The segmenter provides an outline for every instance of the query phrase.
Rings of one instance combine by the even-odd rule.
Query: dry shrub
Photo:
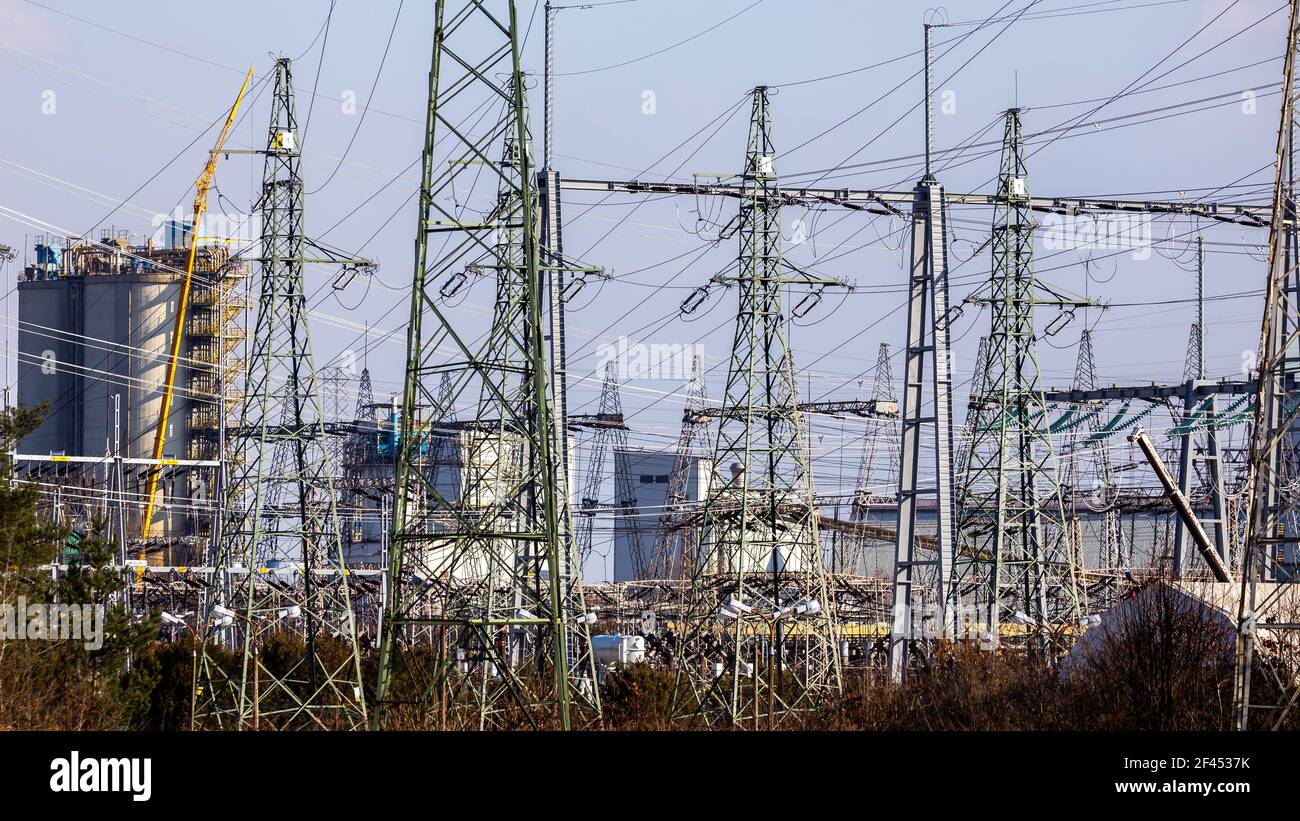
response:
[[[602,687],[602,706],[606,728],[621,730],[665,730],[671,728],[671,713],[676,676],[672,669],[644,664],[634,664],[606,674]]]
[[[885,730],[1032,730],[1059,729],[1064,725],[1059,697],[1060,686],[1052,668],[1025,655],[1004,650],[988,654],[966,644],[948,644],[935,648],[929,667],[911,672],[903,685],[895,685],[874,676],[857,676],[846,681],[843,694],[803,721],[804,729]]]
[[[1228,728],[1232,705],[1232,691],[1235,663],[1234,628],[1222,614],[1162,583],[1147,587],[1115,609],[1102,627],[1094,629],[1072,656],[1068,671],[1068,694],[1077,728],[1109,730],[1215,730]]]

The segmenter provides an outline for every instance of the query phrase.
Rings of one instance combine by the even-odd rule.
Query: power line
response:
[[[306,193],[310,195],[317,193],[325,188],[334,178],[349,154],[364,122],[369,109],[369,103],[373,101],[375,91],[387,59],[394,35],[404,4],[404,0],[399,0],[387,41],[369,93],[367,97],[367,105],[362,111],[351,137],[343,154],[325,182],[315,189]],[[315,98],[313,89],[313,103]]]
[[[704,30],[684,39],[645,55],[602,67],[568,72],[557,72],[556,76],[574,76],[590,74],[619,68],[649,59],[667,52],[693,41],[717,29],[761,4],[765,0],[756,0],[746,7]]]

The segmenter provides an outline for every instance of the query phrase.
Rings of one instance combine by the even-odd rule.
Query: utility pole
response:
[[[600,715],[580,574],[568,529],[559,428],[544,335],[543,304],[548,294],[519,48],[520,34],[514,1],[436,1],[403,396],[397,437],[396,480],[375,715],[377,727],[391,714],[424,723],[446,714],[448,723],[465,728],[498,727],[512,713],[536,725],[549,717],[562,729],[594,723]],[[495,284],[496,304],[487,334],[462,314],[443,307],[436,278],[468,267],[487,272]],[[458,130],[444,108],[446,96],[505,101],[501,117],[470,134]],[[453,435],[464,466],[455,490],[439,484],[428,469],[429,452],[439,436]],[[453,653],[436,660],[410,643],[420,628],[440,628],[466,665],[462,673]],[[420,414],[439,421],[461,398],[476,405],[475,419],[450,432],[430,431]],[[461,204],[476,196],[495,199],[496,206],[486,215],[446,201],[454,189]],[[441,374],[452,374],[451,392],[440,394]],[[435,157],[435,138],[445,127],[443,143]]]
[[[551,377],[548,381],[556,434],[552,448],[558,455],[559,464],[557,496],[560,507],[561,542],[565,547],[561,552],[561,562],[571,551],[575,529],[570,490],[572,486],[568,415],[567,343],[565,327],[566,301],[585,286],[587,274],[602,275],[604,270],[571,261],[564,254],[560,195],[561,181],[554,163],[554,22],[560,10],[591,8],[580,4],[557,6],[547,0],[545,7],[543,142],[543,166],[537,177],[542,209],[540,235],[542,269],[545,276],[545,308],[548,324],[547,340]]]
[[[214,560],[216,588],[205,603],[201,679],[206,685],[196,717],[203,727],[245,729],[252,721],[282,728],[360,728],[367,715],[351,589],[342,548],[334,475],[310,336],[303,269],[306,262],[368,265],[333,252],[304,236],[300,139],[290,61],[281,57],[275,63],[275,83],[266,149],[256,152],[265,155],[260,206],[263,216],[260,248],[261,286],[238,426],[227,432],[234,438],[230,485]],[[288,630],[304,637],[304,658],[286,667],[269,668],[260,649],[267,635]],[[223,669],[221,643],[230,627],[243,662],[238,670]],[[327,255],[319,260],[306,255],[309,246]],[[320,643],[333,644],[327,655]]]
[[[999,643],[1003,625],[1010,622],[1015,642],[1048,657],[1060,649],[1063,629],[1076,627],[1081,616],[1078,569],[1072,545],[1047,422],[1047,407],[1039,380],[1034,323],[1035,306],[1048,305],[1066,308],[1090,306],[1090,300],[1065,300],[1049,293],[1041,293],[1034,275],[1032,234],[1036,225],[1031,211],[1019,108],[1007,110],[991,246],[992,272],[987,297],[971,297],[966,301],[991,306],[987,389],[971,399],[970,413],[976,414],[967,468],[958,492],[958,546],[954,576],[958,591],[973,596],[987,647]]]
[[[709,724],[741,722],[749,691],[755,699],[761,687],[785,689],[785,626],[777,615],[796,618],[800,652],[791,662],[795,686],[769,707],[769,727],[790,711],[808,708],[840,687],[840,669],[831,603],[817,533],[817,517],[791,350],[786,334],[788,316],[782,302],[782,286],[799,285],[820,288],[843,285],[842,281],[808,275],[782,257],[779,187],[767,87],[754,89],[748,150],[741,176],[746,193],[740,202],[738,274],[713,280],[737,286],[739,298],[731,360],[719,420],[711,484],[704,504],[698,556],[691,562],[689,599],[685,614],[672,713],[678,718],[695,717]],[[770,665],[751,667],[744,661],[769,634],[770,624],[754,615],[772,614]],[[741,687],[745,677],[752,677],[752,691]]]
[[[554,21],[559,9],[548,0],[544,6],[545,27],[543,138],[543,161],[537,184],[541,191],[542,209],[540,232],[541,260],[546,283],[545,298],[548,323],[547,341],[551,367],[550,386],[555,438],[550,447],[558,454],[557,492],[562,562],[572,545],[575,531],[574,513],[572,509],[568,420],[568,388],[565,319],[566,269],[563,263],[562,225],[559,176],[553,164],[554,60]]]

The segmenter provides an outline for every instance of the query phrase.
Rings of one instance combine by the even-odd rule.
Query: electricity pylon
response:
[[[854,504],[851,515],[854,520],[865,520],[872,504],[893,502],[896,497],[897,452],[899,426],[897,417],[874,416],[868,419],[863,439],[863,451],[858,474]],[[878,401],[898,401],[888,343],[880,343],[871,398]],[[881,453],[887,455],[883,471],[878,463]]]
[[[260,248],[261,286],[240,419],[232,435],[231,479],[223,519],[215,530],[215,589],[208,595],[203,620],[202,696],[196,706],[197,722],[211,727],[358,728],[367,720],[357,636],[344,557],[319,384],[312,353],[303,272],[306,246],[322,247],[304,237],[301,158],[290,60],[278,58],[259,206],[263,217]],[[271,665],[261,651],[268,637],[286,632],[303,636],[306,653]],[[221,669],[219,644],[234,646],[242,659],[238,669]],[[332,253],[314,262],[365,263]]]
[[[333,365],[321,369],[320,376],[323,410],[326,423],[334,429],[326,444],[330,459],[330,466],[339,471],[345,459],[346,440],[338,429],[340,425],[348,421],[347,416],[353,409],[353,403],[348,401],[349,388],[352,378],[342,366]]]
[[[967,413],[961,429],[957,434],[954,450],[954,475],[960,477],[965,475],[969,462],[971,444],[977,415],[973,412],[977,406],[976,398],[981,397],[987,392],[989,381],[989,338],[985,335],[979,339],[974,369],[970,383]]]
[[[449,433],[456,428],[457,417],[451,373],[442,373],[435,403],[440,412],[436,419],[431,420],[437,430],[442,431],[444,435],[434,436],[428,447],[430,460],[429,470],[436,475],[440,471],[457,471],[462,463],[457,442]]]
[[[375,714],[377,726],[428,725],[482,728],[553,719],[561,729],[598,720],[599,708],[578,561],[562,521],[564,502],[557,489],[562,475],[541,304],[547,287],[541,262],[539,214],[527,120],[515,2],[437,0],[435,17],[402,409],[397,444],[395,501]],[[440,304],[438,279],[469,267],[495,280],[496,302],[490,326]],[[430,468],[431,438],[453,435],[463,463],[454,482],[443,482]],[[429,430],[427,420],[442,420],[463,397],[476,408],[475,419],[447,432]],[[453,375],[450,393],[438,389],[441,374]],[[417,647],[416,640],[430,632],[435,646]],[[487,211],[476,210],[483,199],[494,203]]]
[[[637,503],[626,454],[628,429],[624,421],[618,381],[617,362],[609,361],[606,366],[596,417],[570,416],[570,426],[592,429],[593,433],[589,446],[582,494],[579,500],[579,517],[576,530],[577,551],[580,562],[585,564],[593,549],[594,525],[606,474],[607,458],[612,455],[615,500],[613,506],[615,516],[624,517],[633,577],[642,578],[647,560],[642,551],[641,530],[636,519]]]
[[[878,517],[882,508],[889,508],[888,516],[892,517],[897,499],[897,480],[899,437],[899,421],[897,416],[875,416],[867,419],[862,442],[862,452],[850,514],[851,521],[865,524]],[[897,392],[894,383],[889,344],[880,343],[871,396],[875,402],[897,402]],[[852,573],[870,573],[867,560],[870,536],[851,533],[846,556],[835,564],[841,571]]]
[[[1296,583],[1300,537],[1300,502],[1296,487],[1297,416],[1300,412],[1300,282],[1296,281],[1298,264],[1295,153],[1296,57],[1300,2],[1290,3],[1283,81],[1284,95],[1275,153],[1275,177],[1270,227],[1267,278],[1258,363],[1259,375],[1250,448],[1247,487],[1248,514],[1242,562],[1242,587],[1238,614],[1237,655],[1234,695],[1237,727],[1278,729],[1292,723],[1300,697],[1300,681],[1296,676],[1300,633],[1300,584]]]
[[[1010,641],[1046,654],[1060,649],[1081,618],[1077,570],[1048,427],[1047,407],[1039,380],[1033,313],[1036,305],[1083,306],[1090,302],[1065,300],[1038,288],[1032,259],[1034,222],[1029,200],[1019,109],[1007,111],[991,243],[992,271],[988,295],[967,300],[992,307],[986,390],[972,399],[975,420],[966,472],[958,489],[958,545],[954,575],[958,593],[973,600],[985,643],[998,643],[1007,622]]]
[[[1113,569],[1127,566],[1122,547],[1122,533],[1116,505],[1118,493],[1108,447],[1104,437],[1092,437],[1101,431],[1103,422],[1096,411],[1084,410],[1089,417],[1084,427],[1085,433],[1070,448],[1065,467],[1068,475],[1061,485],[1070,489],[1069,508],[1073,533],[1081,542],[1084,526],[1081,516],[1100,515],[1100,531],[1098,561],[1100,567]],[[1080,337],[1074,384],[1075,390],[1086,391],[1098,388],[1097,371],[1091,331],[1084,329]],[[1081,543],[1077,552],[1081,565],[1085,558]]]
[[[373,461],[373,452],[377,439],[378,427],[376,423],[376,411],[371,374],[367,366],[362,368],[358,383],[357,399],[354,408],[352,422],[359,427],[353,431],[347,440],[347,450],[346,463],[355,465],[368,464]]]
[[[779,191],[767,87],[754,89],[748,152],[741,178],[738,274],[714,279],[736,285],[739,295],[734,341],[714,452],[713,476],[704,502],[699,549],[690,566],[690,590],[684,620],[673,709],[678,717],[697,716],[709,723],[765,720],[770,727],[791,711],[812,708],[822,696],[840,687],[840,667],[825,574],[818,538],[811,476],[782,299],[782,285],[828,287],[842,282],[807,275],[782,257]]]
[[[689,574],[688,560],[695,555],[698,543],[698,525],[691,512],[682,509],[687,503],[692,471],[696,466],[709,426],[708,416],[704,412],[707,405],[707,384],[702,357],[697,353],[693,358],[692,373],[683,414],[683,423],[676,446],[658,532],[647,571],[647,578],[666,579],[679,579]],[[698,494],[703,495],[705,488],[698,488]]]
[[[358,381],[356,400],[352,408],[350,418],[340,418],[348,433],[341,441],[339,462],[334,466],[341,472],[339,512],[344,521],[345,533],[344,544],[350,555],[365,543],[366,535],[364,521],[368,509],[378,510],[387,484],[381,476],[376,475],[379,461],[378,446],[378,428],[371,375],[368,367],[363,366]]]

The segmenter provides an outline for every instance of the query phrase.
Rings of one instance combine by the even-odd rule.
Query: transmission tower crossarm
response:
[[[1245,204],[1213,201],[1189,202],[1072,197],[1030,197],[1026,207],[1039,213],[1074,214],[1084,212],[1155,213],[1199,216],[1220,221],[1259,227],[1268,226],[1271,210],[1268,204]],[[832,205],[886,215],[896,215],[900,212],[893,205],[907,205],[913,200],[914,192],[864,189],[807,189],[783,187],[778,195],[783,205]],[[698,196],[718,196],[734,198],[745,196],[742,185],[603,180],[562,179],[560,183],[562,190],[617,193]],[[997,194],[945,193],[944,204],[988,206],[997,205]]]
[[[226,142],[233,128],[242,102],[246,94],[255,69],[250,67],[201,174],[196,181],[193,209],[193,226],[190,232],[186,270],[181,283],[163,386],[163,392],[152,452],[152,459],[157,461],[162,459],[165,445],[167,422],[173,398],[175,379],[185,324],[202,219],[207,209],[208,194],[215,177],[216,167]],[[161,466],[155,464],[149,472],[141,537],[148,539],[150,532]]]
[[[1183,397],[1189,390],[1197,396],[1253,394],[1257,389],[1257,380],[1196,380],[1191,384],[1163,384],[1116,386],[1084,390],[1078,389],[1047,389],[1042,393],[1047,402],[1067,402],[1080,403],[1113,400],[1135,399],[1156,402]]]
[[[897,400],[885,399],[870,399],[868,400],[841,400],[802,402],[791,405],[774,406],[767,409],[774,412],[794,410],[800,413],[828,415],[850,415],[866,418],[896,418],[899,414],[899,406]],[[697,408],[688,407],[683,412],[683,422],[690,423],[720,418],[738,418],[747,411],[738,408],[724,409],[719,407]]]

